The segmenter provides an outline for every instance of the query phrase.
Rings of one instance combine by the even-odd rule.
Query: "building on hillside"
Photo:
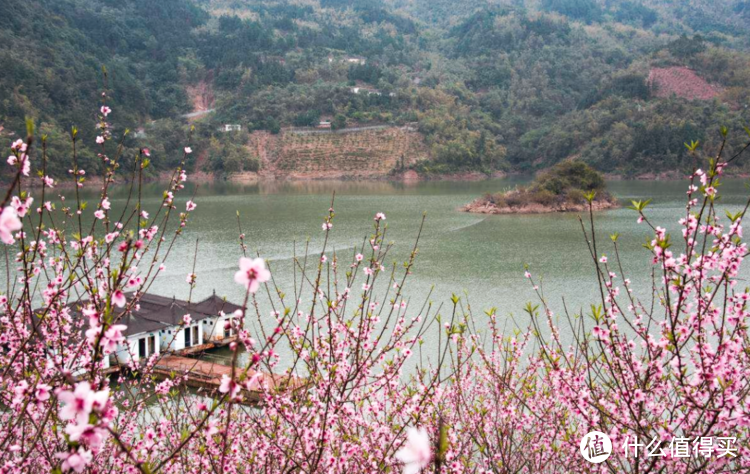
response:
[[[350,92],[357,95],[361,94],[370,96],[372,95],[381,96],[382,92],[378,90],[374,89],[369,89],[361,87],[350,87]],[[393,97],[397,94],[393,93],[390,93],[389,96]]]
[[[367,64],[366,63],[366,58],[359,56],[349,56],[344,59],[344,61],[350,64],[363,65]]]
[[[355,65],[365,65],[367,61],[366,58],[359,56],[346,56],[340,59],[339,58],[338,62],[346,64]],[[338,60],[329,54],[328,59],[328,63],[333,63]]]
[[[329,121],[320,121],[316,128],[321,129],[331,129],[332,127],[332,123]]]
[[[242,130],[242,126],[239,124],[225,124],[220,130],[226,133],[231,132],[238,132]]]

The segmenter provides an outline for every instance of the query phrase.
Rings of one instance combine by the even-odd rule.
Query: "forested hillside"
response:
[[[103,82],[101,68],[106,66],[116,126],[141,131],[125,140],[127,151],[143,145],[153,149],[153,173],[178,162],[189,125],[182,115],[195,110],[215,109],[190,123],[196,126],[191,167],[217,171],[257,169],[261,160],[253,154],[249,134],[218,132],[224,124],[238,124],[245,131],[262,130],[277,133],[283,128],[313,126],[324,120],[339,126],[413,124],[422,135],[429,158],[409,163],[418,172],[437,173],[473,170],[535,171],[576,155],[601,171],[630,175],[684,169],[692,165],[683,143],[700,139],[709,151],[717,147],[720,124],[739,131],[750,122],[747,108],[750,103],[750,2],[742,0],[475,0],[457,3],[438,0],[161,0],[10,0],[0,3],[0,140],[3,144],[24,130],[24,117],[33,117],[49,137],[51,151],[64,157],[65,135],[73,124],[81,128],[83,158],[96,173],[94,118]],[[52,174],[65,173],[67,162],[54,161]]]
[[[64,156],[70,146],[65,136],[75,124],[81,131],[83,161],[91,171],[96,171],[97,165],[91,145],[95,136],[94,124],[103,86],[102,66],[109,71],[109,86],[113,91],[111,105],[117,112],[118,125],[135,125],[148,118],[172,117],[189,109],[183,84],[188,77],[183,63],[194,43],[191,31],[208,21],[208,13],[191,2],[180,0],[129,0],[124,2],[99,0],[7,0],[0,3],[0,127],[12,132],[25,132],[24,117],[33,117],[43,134],[47,134],[52,155]],[[52,159],[52,174],[63,173],[70,165]],[[10,137],[3,137],[3,145]]]

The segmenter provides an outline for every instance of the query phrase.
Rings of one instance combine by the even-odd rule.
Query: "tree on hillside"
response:
[[[683,34],[680,38],[670,43],[668,47],[669,52],[674,56],[681,59],[687,59],[705,51],[706,47],[704,39],[701,35],[696,35],[691,38]]]
[[[342,114],[337,114],[334,119],[330,127],[334,130],[338,130],[346,128],[347,124],[347,117]]]
[[[600,20],[602,15],[602,9],[595,0],[543,0],[542,4],[543,8],[549,11],[554,11],[560,13],[569,17],[585,21],[588,23]]]

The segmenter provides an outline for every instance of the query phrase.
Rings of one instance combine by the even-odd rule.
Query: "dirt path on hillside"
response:
[[[194,84],[185,87],[187,93],[192,104],[192,112],[182,116],[183,118],[192,119],[198,118],[214,111],[214,107],[215,97],[212,85],[213,79],[213,75],[209,73],[206,78]]]

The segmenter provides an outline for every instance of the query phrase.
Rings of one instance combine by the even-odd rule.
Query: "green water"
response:
[[[157,294],[187,299],[189,288],[184,279],[191,270],[196,239],[200,239],[197,260],[198,283],[192,300],[203,298],[214,292],[240,304],[245,291],[232,280],[240,255],[236,211],[240,213],[248,247],[270,261],[278,285],[288,294],[293,294],[292,263],[293,245],[296,240],[299,254],[308,238],[311,252],[320,252],[325,233],[320,228],[334,192],[336,215],[328,248],[351,257],[355,246],[360,246],[372,229],[373,217],[378,211],[387,214],[388,235],[395,243],[393,256],[400,264],[412,248],[423,213],[427,216],[420,244],[416,267],[407,289],[412,307],[419,306],[434,285],[431,301],[449,305],[452,294],[457,294],[480,318],[484,311],[495,306],[500,315],[512,315],[520,325],[528,322],[522,311],[526,302],[535,300],[533,289],[523,276],[525,263],[536,277],[542,277],[542,289],[555,313],[563,313],[563,299],[572,312],[598,301],[598,292],[591,263],[576,214],[486,216],[459,212],[458,208],[484,193],[522,184],[523,178],[473,182],[427,182],[410,185],[385,182],[341,182],[265,183],[251,186],[233,185],[206,185],[187,189],[177,206],[184,210],[184,201],[195,192],[197,206],[184,235],[167,262],[166,271],[151,288]],[[645,224],[637,224],[635,212],[624,208],[595,213],[601,252],[614,256],[608,234],[619,231],[620,250],[627,277],[631,278],[637,291],[642,294],[650,287],[650,257],[642,245],[651,234]],[[633,199],[654,199],[647,215],[656,223],[678,234],[677,221],[684,213],[686,181],[665,182],[625,181],[609,183],[611,192],[626,203]],[[723,206],[735,211],[740,209],[749,192],[741,180],[727,180],[721,189]],[[161,186],[148,185],[144,207],[153,214],[161,199]],[[113,205],[125,203],[122,189],[112,196]],[[262,315],[270,314],[265,296],[260,297]]]
[[[483,193],[514,186],[523,180],[504,179],[478,182],[429,182],[412,185],[384,182],[364,183],[342,182],[276,183],[253,186],[216,185],[199,187],[195,200],[198,206],[179,245],[167,261],[167,270],[153,288],[156,293],[187,298],[188,288],[184,278],[192,266],[195,239],[200,239],[197,260],[198,285],[193,297],[202,298],[214,291],[234,301],[242,300],[243,290],[232,281],[240,254],[236,216],[239,210],[250,253],[257,252],[272,263],[277,283],[291,293],[293,244],[297,242],[298,252],[309,238],[311,252],[320,252],[325,234],[320,228],[334,192],[336,215],[328,248],[348,256],[371,233],[374,213],[383,211],[387,216],[389,240],[395,241],[394,253],[399,264],[411,249],[424,212],[427,217],[419,248],[419,254],[409,293],[414,298],[427,292],[434,284],[433,301],[446,303],[453,292],[468,300],[476,312],[497,306],[499,313],[518,313],[526,301],[533,299],[533,291],[523,275],[523,265],[528,263],[534,276],[542,276],[544,293],[554,307],[565,297],[570,307],[577,308],[596,301],[598,292],[590,259],[576,214],[486,216],[459,212],[458,208]],[[648,276],[651,267],[647,250],[641,246],[651,234],[645,224],[637,224],[635,211],[624,208],[595,213],[601,253],[613,254],[608,235],[618,231],[621,254],[627,274],[635,283]],[[686,182],[621,181],[609,183],[610,191],[627,204],[632,199],[654,199],[647,213],[653,222],[678,233],[677,221],[684,213]],[[749,193],[742,180],[727,180],[722,188],[722,203],[729,210],[739,210]],[[157,206],[160,195],[155,187],[147,192],[146,208]]]

